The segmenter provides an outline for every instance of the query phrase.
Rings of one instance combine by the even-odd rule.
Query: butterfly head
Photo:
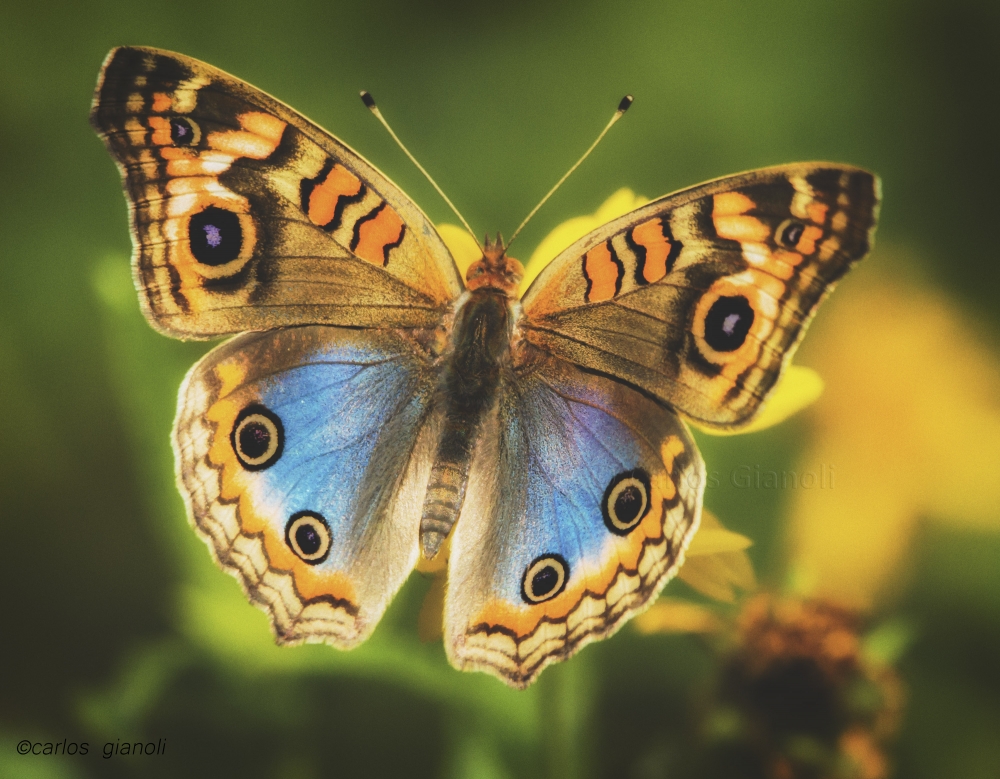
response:
[[[484,289],[494,289],[502,292],[509,298],[513,299],[517,297],[520,283],[524,275],[524,267],[517,259],[507,256],[502,237],[498,232],[496,241],[492,242],[487,234],[483,249],[483,257],[470,266],[466,275],[466,285],[468,290]]]

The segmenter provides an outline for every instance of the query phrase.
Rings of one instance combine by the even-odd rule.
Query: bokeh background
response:
[[[330,2],[0,3],[0,408],[0,777],[230,776],[299,778],[351,776],[499,777],[879,776],[973,778],[1000,776],[1000,306],[998,106],[1000,7],[992,0],[692,2]],[[800,738],[826,698],[782,709],[804,686],[754,681],[750,693],[732,692],[755,647],[747,635],[749,594],[736,590],[721,604],[675,580],[664,595],[715,616],[622,630],[515,693],[492,678],[450,670],[439,642],[419,640],[418,613],[431,580],[415,573],[368,644],[349,654],[323,646],[277,649],[262,613],[250,607],[188,527],[173,478],[168,438],[179,380],[209,344],[172,342],[147,327],[131,287],[126,211],[116,170],[86,118],[103,56],[119,43],[159,46],[204,59],[279,97],[339,135],[396,180],[438,222],[454,218],[363,107],[357,90],[370,89],[395,128],[479,232],[512,229],[598,132],[624,92],[637,97],[630,114],[524,232],[514,253],[523,258],[562,220],[592,212],[621,186],[651,197],[719,175],[798,159],[852,162],[881,174],[885,199],[875,251],[825,305],[796,360],[822,374],[827,391],[809,410],[768,431],[737,437],[698,436],[711,473],[706,504],[726,526],[754,540],[749,552],[761,591],[797,604],[842,604],[875,697],[866,710],[890,714],[858,741]],[[24,738],[37,742],[88,741],[90,756],[20,757],[14,745]],[[104,742],[162,739],[169,745],[161,756],[101,758]],[[770,483],[766,474],[832,469],[830,488],[810,490]],[[817,743],[833,744],[840,762],[813,755]]]

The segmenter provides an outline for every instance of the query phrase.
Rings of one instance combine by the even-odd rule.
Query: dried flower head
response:
[[[736,760],[741,766],[756,766],[759,775],[776,779],[884,779],[890,770],[883,748],[896,729],[902,701],[900,681],[893,668],[870,661],[864,651],[861,614],[829,601],[789,599],[762,594],[747,600],[736,621],[734,641],[723,657],[715,707],[708,721],[709,762]]]

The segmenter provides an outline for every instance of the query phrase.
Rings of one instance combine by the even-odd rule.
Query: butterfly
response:
[[[179,339],[232,336],[193,366],[180,389],[173,439],[178,483],[191,519],[221,567],[238,577],[249,599],[268,613],[279,643],[324,642],[346,650],[364,642],[417,562],[449,554],[443,636],[448,660],[459,669],[488,671],[513,687],[525,688],[544,667],[615,631],[653,601],[680,566],[700,520],[706,468],[683,418],[709,428],[735,428],[756,416],[822,299],[871,244],[879,202],[879,179],[862,169],[829,163],[795,163],[722,178],[654,200],[584,236],[552,260],[519,298],[523,266],[489,238],[464,278],[432,223],[402,191],[352,149],[278,100],[205,63],[160,49],[124,47],[110,52],[97,85],[91,120],[121,170],[131,215],[134,278],[145,315],[155,329]]]

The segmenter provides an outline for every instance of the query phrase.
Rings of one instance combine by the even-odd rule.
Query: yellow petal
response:
[[[421,641],[426,643],[438,640],[443,636],[443,619],[444,605],[447,577],[443,574],[434,575],[431,585],[426,594],[418,616],[418,636]]]
[[[904,283],[908,261],[883,250],[878,259],[891,266],[884,276],[864,268],[845,290],[839,292],[804,348],[827,380],[827,392],[812,411],[817,436],[799,464],[802,472],[825,465],[833,475],[829,489],[797,490],[792,497],[790,548],[792,571],[804,594],[827,596],[863,607],[898,588],[916,524],[922,519],[1000,533],[1000,375],[997,358],[978,337],[978,331],[941,292]]]
[[[746,426],[729,430],[712,428],[695,425],[701,432],[715,436],[738,435],[759,431],[781,423],[794,414],[815,402],[823,392],[824,384],[822,378],[816,371],[803,366],[789,365],[770,396],[757,416]]]
[[[719,553],[741,551],[751,546],[753,542],[750,538],[726,529],[716,517],[707,511],[703,510],[701,523],[686,552],[686,557],[710,555]]]
[[[450,556],[450,543],[452,535],[449,534],[440,548],[438,552],[432,559],[428,560],[421,554],[418,558],[415,568],[419,572],[436,574],[444,572],[447,568],[448,561]]]
[[[732,603],[736,601],[736,589],[751,590],[756,587],[756,581],[749,558],[744,551],[717,554],[687,559],[677,577],[703,595],[723,602]]]
[[[464,228],[448,223],[437,225],[437,231],[454,258],[464,280],[469,266],[482,257],[482,252],[475,240]]]
[[[574,218],[562,223],[545,237],[534,252],[526,265],[526,273],[521,285],[522,295],[545,266],[563,250],[592,230],[649,202],[648,198],[635,195],[630,189],[622,188],[609,197],[593,214]]]
[[[677,576],[698,592],[714,599],[730,603],[735,602],[736,597],[735,588],[751,590],[757,586],[751,562],[744,550],[751,545],[750,539],[726,529],[716,517],[707,510],[703,510],[701,524],[689,547],[684,564]]]
[[[712,610],[703,606],[683,600],[661,597],[653,606],[633,620],[632,624],[643,634],[662,633],[711,633],[721,629],[723,623]]]

